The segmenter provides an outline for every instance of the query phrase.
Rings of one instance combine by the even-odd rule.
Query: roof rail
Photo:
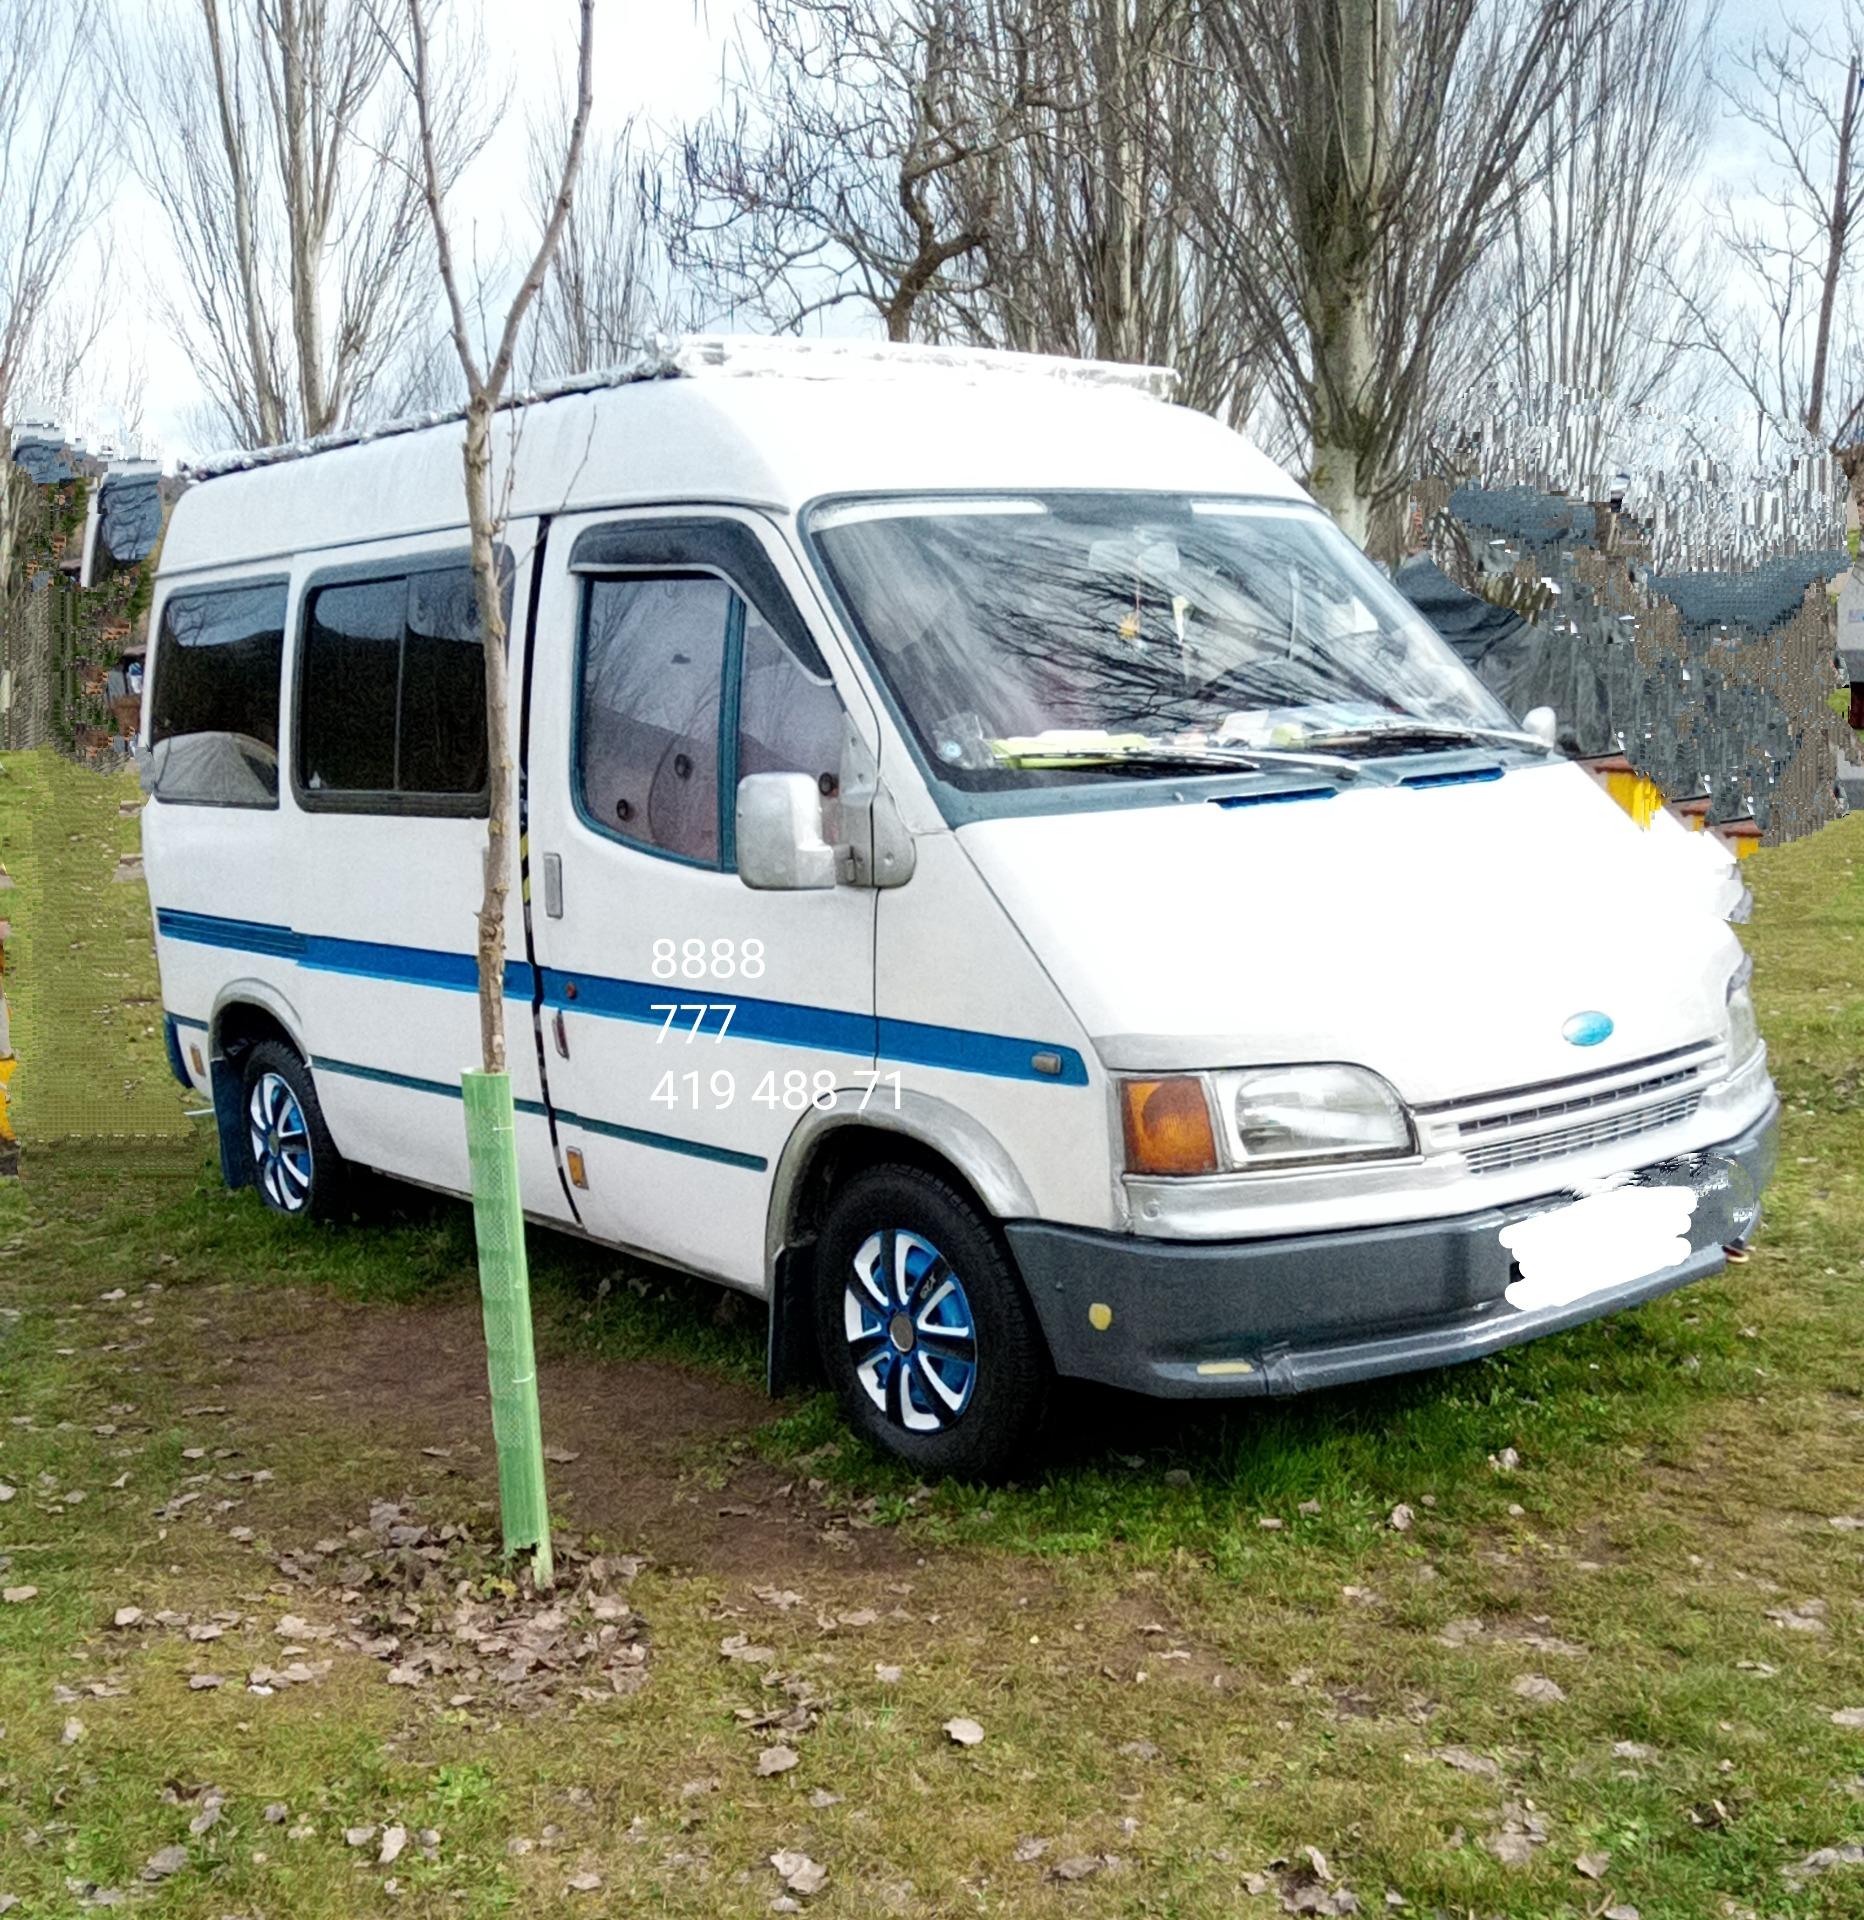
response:
[[[1162,401],[1172,399],[1179,379],[1174,369],[991,349],[833,339],[804,340],[769,336],[653,336],[633,360],[511,395],[500,404],[501,412],[578,394],[662,379],[767,376],[824,379],[885,375],[973,378],[1040,378],[1091,388],[1134,391]],[[465,409],[455,408],[272,447],[229,451],[178,467],[184,477],[199,481],[461,421]]]

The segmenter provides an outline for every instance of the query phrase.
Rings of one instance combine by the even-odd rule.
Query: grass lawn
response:
[[[0,781],[24,1174],[0,1189],[0,1911],[70,1914],[118,1899],[161,1916],[564,1913],[1236,1915],[1400,1910],[1461,1916],[1864,1915],[1864,819],[1750,861],[1757,996],[1788,1115],[1782,1169],[1751,1261],[1642,1311],[1456,1371],[1280,1405],[1184,1410],[1082,1394],[1019,1486],[924,1489],[855,1446],[823,1400],[763,1401],[760,1324],[720,1296],[539,1233],[533,1242],[545,1423],[568,1578],[553,1608],[519,1596],[496,1559],[493,1466],[466,1209],[385,1191],[364,1225],[298,1232],[218,1186],[207,1130],[163,1084],[144,889],[109,877],[134,835],[129,785],[18,754]]]

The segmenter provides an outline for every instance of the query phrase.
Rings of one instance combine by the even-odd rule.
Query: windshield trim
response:
[[[1041,786],[994,791],[969,789],[952,782],[922,746],[873,650],[863,625],[817,539],[814,521],[819,510],[869,503],[916,501],[1028,500],[1036,490],[1009,485],[997,487],[894,488],[828,492],[810,497],[795,510],[797,537],[813,579],[860,662],[870,688],[948,825],[954,828],[996,818],[1177,804],[1310,786],[1315,776],[1311,769],[1289,767],[1192,770],[1155,779],[1059,781]],[[1337,524],[1317,503],[1300,494],[1219,494],[1208,490],[1121,489],[1099,487],[1042,487],[1043,496],[1078,498],[1132,497],[1203,503],[1271,517],[1299,518],[1330,527]],[[1362,763],[1366,786],[1398,784],[1397,761],[1410,765],[1478,753],[1492,762],[1538,764],[1524,749],[1471,740],[1396,756],[1369,756]]]

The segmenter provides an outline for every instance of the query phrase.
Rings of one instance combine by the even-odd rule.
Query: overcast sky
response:
[[[749,0],[599,0],[596,49],[597,126],[618,126],[633,114],[664,125],[703,111],[715,96],[723,50]],[[513,99],[503,124],[466,181],[457,205],[482,209],[485,228],[470,237],[479,256],[496,255],[501,242],[515,248],[534,237],[523,198],[526,120],[560,98],[573,52],[573,0],[482,0],[489,40],[510,73]],[[173,270],[158,214],[132,179],[120,189],[111,217],[121,296],[103,355],[120,386],[125,368],[141,367],[145,449],[171,462],[212,451],[189,426],[201,396],[186,354],[163,330],[142,288]],[[1776,31],[1783,15],[1816,24],[1837,0],[1723,0],[1719,34],[1725,47],[1743,46],[1758,33]],[[1707,172],[1739,179],[1747,164],[1747,148],[1731,129],[1712,144]],[[111,431],[107,414],[73,424],[96,435]]]

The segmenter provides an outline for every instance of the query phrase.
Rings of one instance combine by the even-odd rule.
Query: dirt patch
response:
[[[820,1567],[879,1572],[914,1564],[890,1532],[820,1502],[797,1476],[732,1456],[723,1442],[749,1435],[770,1418],[771,1402],[751,1388],[666,1362],[547,1360],[538,1369],[546,1442],[554,1455],[549,1471],[553,1506],[581,1532],[625,1544],[666,1566],[767,1580]],[[273,1295],[263,1324],[228,1331],[211,1371],[211,1391],[250,1434],[282,1419],[352,1434],[360,1446],[394,1450],[437,1479],[456,1478],[478,1496],[495,1499],[497,1485],[480,1309],[471,1298],[422,1307],[357,1309],[316,1293]],[[352,1489],[299,1489],[334,1515],[353,1504]]]

